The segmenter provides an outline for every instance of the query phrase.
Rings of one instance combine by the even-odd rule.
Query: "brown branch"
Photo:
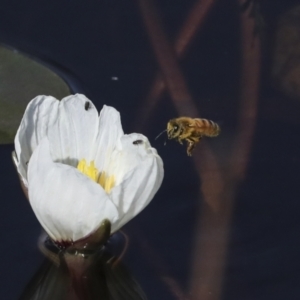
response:
[[[189,92],[183,76],[182,75],[176,59],[175,53],[168,42],[161,25],[158,14],[151,0],[138,0],[143,18],[145,24],[162,73],[164,76],[167,87],[175,107],[180,115],[186,115],[191,117],[196,116],[201,116]],[[205,192],[206,200],[212,206],[216,206],[216,201],[213,195],[215,191],[220,192],[216,189],[222,185],[219,181],[215,186],[211,186],[211,174],[210,170],[214,169],[214,176],[217,178],[221,178],[217,162],[213,154],[207,146],[205,142],[201,142],[202,154],[199,150],[194,152],[193,157],[196,169],[202,179],[202,185]]]
[[[196,116],[200,115],[189,92],[176,60],[175,54],[169,44],[165,36],[160,23],[159,22],[159,18],[154,6],[151,2],[151,0],[139,0],[139,2],[143,18],[155,53],[168,90],[175,106],[180,115]],[[198,174],[201,179],[203,195],[205,200],[211,209],[219,211],[220,202],[220,194],[224,187],[222,177],[216,160],[213,154],[204,142],[201,146],[201,151],[195,151],[193,157]],[[210,225],[205,227],[206,229],[211,227],[211,221],[216,219],[211,219],[209,214],[206,222]]]
[[[230,162],[226,178],[224,178],[224,189],[219,199],[222,204],[218,213],[212,211],[210,207],[205,206],[198,225],[198,235],[195,241],[195,248],[191,287],[193,299],[210,300],[216,300],[221,299],[224,271],[228,247],[230,226],[234,200],[236,197],[237,188],[244,178],[248,164],[255,128],[257,109],[257,104],[259,96],[260,47],[259,38],[253,35],[255,23],[253,19],[249,18],[248,12],[244,12],[241,16],[242,66],[241,91],[240,93],[241,105],[239,112],[239,119],[238,132],[234,144],[234,150]],[[239,5],[243,1],[238,1]]]
[[[147,29],[148,33],[162,73],[171,97],[177,110],[181,112],[181,114],[186,115],[196,116],[197,109],[192,100],[192,98],[189,92],[176,60],[175,52],[168,42],[161,25],[159,15],[154,5],[151,0],[138,0],[138,1],[145,25]]]
[[[216,300],[220,298],[222,289],[224,269],[227,253],[231,217],[233,205],[239,183],[243,180],[247,166],[254,132],[259,85],[260,50],[258,38],[253,36],[255,22],[245,13],[241,18],[242,54],[241,105],[239,113],[238,133],[234,143],[234,150],[229,160],[228,167],[222,171],[226,176],[222,177],[219,167],[213,154],[203,142],[200,148],[201,152],[195,150],[194,161],[201,179],[204,202],[198,226],[197,235],[195,241],[195,248],[191,287],[193,298],[203,300],[207,299]],[[143,18],[162,72],[167,87],[176,108],[180,115],[200,116],[189,92],[176,62],[175,54],[168,43],[161,28],[158,15],[150,0],[139,0]],[[160,89],[164,90],[161,84]]]
[[[246,12],[241,15],[241,27],[242,59],[242,66],[241,89],[240,93],[241,103],[239,114],[239,129],[235,144],[235,151],[232,156],[233,165],[232,176],[240,181],[244,178],[247,167],[256,124],[258,100],[259,99],[260,79],[260,69],[261,53],[260,40],[258,35],[254,36],[255,19],[248,16],[250,15]],[[238,0],[240,6],[244,1]]]
[[[186,21],[179,33],[174,46],[174,50],[176,55],[180,58],[184,55],[195,36],[197,32],[205,20],[212,7],[216,0],[198,0],[191,9]],[[166,87],[163,76],[159,71],[155,77],[152,87],[145,101],[141,106],[139,110],[138,117],[134,126],[134,130],[140,131],[145,125],[149,119],[152,112],[156,106]],[[152,26],[152,24],[147,26]]]
[[[187,50],[190,44],[200,27],[204,22],[214,4],[215,4],[216,0],[198,0],[191,9],[188,17],[186,22],[183,26],[179,33],[178,37],[175,44],[175,51],[178,56],[182,57]]]

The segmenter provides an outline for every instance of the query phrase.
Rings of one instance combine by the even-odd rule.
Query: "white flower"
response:
[[[160,186],[163,178],[163,164],[155,149],[151,147],[147,137],[135,133],[127,135],[123,133],[119,113],[112,107],[104,106],[99,116],[94,104],[83,95],[76,94],[65,98],[60,101],[50,96],[38,96],[29,103],[26,110],[15,138],[15,147],[16,153],[15,164],[28,193],[31,206],[41,224],[51,238],[57,241],[75,241],[88,236],[98,229],[103,219],[108,219],[112,225],[112,232],[117,230],[141,211],[151,200]]]

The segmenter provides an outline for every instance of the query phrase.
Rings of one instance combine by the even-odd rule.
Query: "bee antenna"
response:
[[[158,137],[162,135],[163,133],[167,131],[167,129],[164,130],[160,133],[159,134],[155,139],[155,140],[159,138]]]

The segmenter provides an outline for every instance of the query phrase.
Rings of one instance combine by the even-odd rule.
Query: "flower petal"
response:
[[[34,150],[42,138],[46,135],[48,130],[52,125],[56,119],[57,116],[58,100],[53,97],[49,96],[36,96],[28,105],[26,109],[20,125],[17,132],[15,139],[15,143],[16,157],[15,162],[19,173],[26,187],[28,186],[27,179],[27,165]]]
[[[38,219],[51,238],[58,241],[75,241],[87,236],[96,230],[104,219],[109,219],[113,225],[118,219],[118,212],[115,206],[101,187],[74,168],[60,163],[54,163],[51,158],[48,138],[45,137],[35,150],[29,163],[28,173],[29,191],[29,197],[31,205]]]
[[[65,98],[60,101],[58,109],[58,116],[53,126],[49,131],[48,135],[51,147],[51,151],[54,161],[62,162],[76,167],[78,163],[78,161],[82,159],[91,160],[92,150],[92,146],[96,137],[98,126],[98,113],[95,107],[91,101],[83,95],[79,94],[72,95]]]
[[[124,133],[121,124],[120,115],[118,111],[112,107],[104,105],[100,113],[98,134],[96,140],[95,149],[93,157],[95,158],[95,164],[98,170],[101,171],[105,170],[110,158],[111,154],[116,147],[118,147],[119,140]]]
[[[141,134],[133,133],[129,135],[124,135],[120,138],[119,145],[113,152],[107,162],[104,170],[106,174],[110,175],[114,175],[115,179],[115,185],[117,185],[123,181],[124,177],[128,173],[137,166],[141,164],[146,157],[158,156],[156,151],[153,147],[152,149],[147,137]]]
[[[121,227],[127,222],[135,216],[148,205],[161,185],[164,176],[163,163],[161,159],[154,148],[151,148],[147,138],[139,134],[132,134],[121,137],[122,151],[112,159],[114,166],[118,166],[118,170],[113,174],[117,174],[117,184],[112,190],[110,194],[111,199],[119,209],[120,218],[117,224],[113,224],[112,231],[114,231]],[[121,182],[119,175],[123,177]]]

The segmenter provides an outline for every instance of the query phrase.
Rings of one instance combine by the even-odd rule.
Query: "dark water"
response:
[[[270,78],[272,49],[278,16],[296,1],[262,1],[261,9],[266,22],[262,63],[260,99],[255,133],[252,144],[246,176],[236,189],[228,239],[228,250],[222,275],[222,289],[219,299],[229,300],[272,299],[300,299],[300,243],[299,239],[300,221],[300,186],[299,182],[300,152],[300,136],[299,99],[291,99],[276,89]],[[61,70],[62,74],[71,74],[75,83],[72,87],[75,92],[84,92],[100,110],[103,104],[114,106],[121,112],[124,131],[128,133],[136,130],[135,121],[148,92],[155,74],[159,67],[147,35],[137,3],[130,1],[44,1],[2,1],[0,7],[0,41],[34,55]],[[206,278],[193,278],[193,268],[195,264],[195,241],[200,235],[198,224],[204,199],[198,195],[200,183],[194,161],[186,156],[185,149],[172,141],[163,146],[163,139],[155,141],[155,137],[177,113],[169,95],[165,93],[142,131],[149,139],[164,160],[165,178],[162,186],[150,205],[138,216],[123,228],[129,239],[129,247],[123,260],[126,266],[139,283],[149,299],[185,299],[174,292],[176,286],[189,299],[198,299],[196,295],[188,295],[193,281],[205,282]],[[239,94],[240,62],[239,12],[235,1],[217,1],[180,65],[184,77],[202,115],[221,124],[222,132],[220,138],[208,141],[221,163],[225,161],[237,128]],[[44,259],[37,247],[37,240],[41,232],[41,228],[21,190],[10,156],[14,146],[0,146],[1,159],[1,206],[0,213],[1,227],[0,290],[1,300],[17,299]],[[163,1],[157,2],[167,35],[173,41],[194,1]],[[222,228],[212,228],[209,239],[219,239]],[[119,235],[111,240],[112,247],[120,247]]]

